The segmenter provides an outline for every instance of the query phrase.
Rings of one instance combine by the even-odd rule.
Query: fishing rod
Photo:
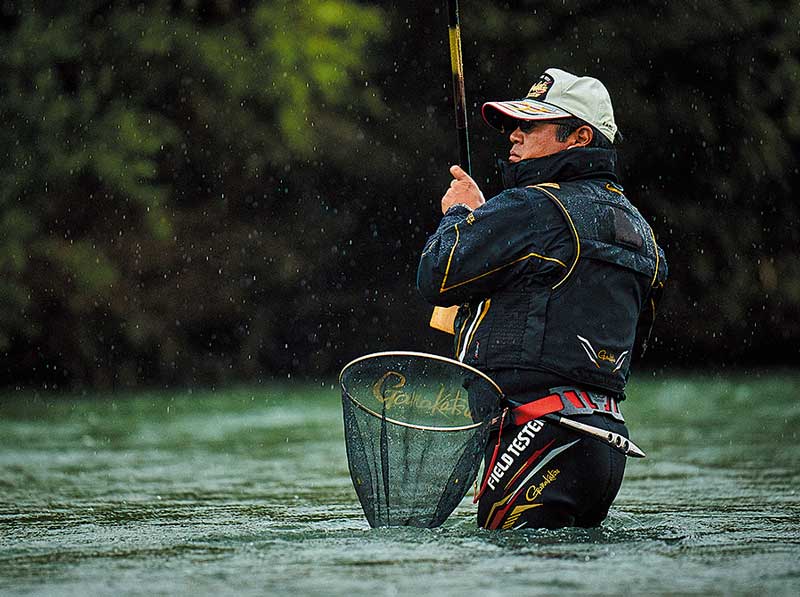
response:
[[[471,177],[471,169],[465,94],[464,71],[461,45],[460,22],[458,0],[448,0],[448,26],[455,113],[459,152],[459,164]]]
[[[448,0],[448,25],[455,117],[459,154],[459,165],[471,177],[471,165],[468,132],[468,123],[467,119],[463,61],[462,57],[460,23],[458,0]],[[435,306],[429,324],[433,328],[449,333],[454,333],[454,322],[459,306],[443,307]]]

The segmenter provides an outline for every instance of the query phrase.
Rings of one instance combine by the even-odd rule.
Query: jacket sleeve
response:
[[[443,217],[436,231],[426,242],[420,261],[417,274],[417,287],[426,300],[435,305],[448,306],[488,296],[497,288],[512,284],[545,283],[563,274],[574,248],[564,217],[543,193],[530,189],[512,189],[503,192],[472,212],[462,206],[453,206]]]

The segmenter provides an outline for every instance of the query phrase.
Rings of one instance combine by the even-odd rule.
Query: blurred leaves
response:
[[[172,2],[114,3],[95,1],[60,7],[47,3],[2,5],[2,142],[6,155],[0,170],[1,301],[0,348],[6,351],[7,380],[47,377],[57,369],[56,381],[105,385],[146,380],[185,380],[196,373],[198,383],[232,373],[259,371],[261,346],[273,332],[269,320],[280,318],[283,305],[259,305],[255,295],[270,296],[328,266],[312,251],[294,247],[304,231],[291,228],[292,221],[314,222],[313,209],[326,209],[318,192],[291,174],[292,166],[313,156],[319,146],[314,121],[358,104],[364,114],[380,108],[364,85],[365,45],[378,38],[382,25],[379,9],[344,1],[294,2]],[[253,308],[263,315],[263,337],[247,342]],[[296,204],[312,196],[316,207],[299,212]]]
[[[4,2],[0,7],[0,111],[2,115],[0,181],[0,375],[4,382],[109,386],[148,383],[211,383],[268,376],[332,374],[351,356],[392,347],[447,353],[450,339],[426,328],[429,310],[413,288],[418,251],[438,221],[438,201],[449,180],[446,167],[456,158],[445,3],[408,2],[396,5],[355,0],[154,0],[139,2],[97,0],[71,4]],[[492,163],[507,154],[507,140],[480,122],[481,102],[522,96],[544,68],[555,66],[601,78],[610,90],[624,139],[620,145],[623,183],[632,200],[651,219],[671,263],[670,281],[650,364],[689,364],[710,358],[720,365],[797,362],[800,300],[800,206],[793,195],[800,182],[796,160],[800,142],[800,4],[788,1],[602,3],[595,0],[484,2],[461,0],[462,31],[474,174],[488,195],[500,190]]]

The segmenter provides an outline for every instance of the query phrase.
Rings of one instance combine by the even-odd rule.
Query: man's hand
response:
[[[450,167],[450,172],[454,178],[450,183],[450,187],[441,200],[442,213],[444,214],[451,206],[458,204],[463,204],[474,210],[484,204],[485,200],[483,194],[473,179],[458,165],[455,165]]]

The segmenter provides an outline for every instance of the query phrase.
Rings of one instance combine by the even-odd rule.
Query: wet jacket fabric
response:
[[[457,359],[492,374],[508,396],[571,383],[602,390],[622,399],[632,360],[645,345],[667,274],[667,263],[650,226],[625,196],[615,177],[615,151],[596,148],[576,148],[545,157],[502,166],[505,190],[472,213],[464,206],[454,206],[444,215],[436,232],[428,239],[419,263],[417,285],[426,300],[439,306],[461,305],[455,327],[455,351]]]

